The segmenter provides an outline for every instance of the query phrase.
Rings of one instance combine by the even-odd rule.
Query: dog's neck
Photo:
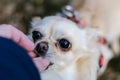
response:
[[[61,68],[59,68],[52,70],[47,70],[46,72],[42,73],[42,77],[44,74],[47,75],[45,74],[49,75],[48,80],[96,80],[97,74],[98,65],[98,61],[96,60],[97,59],[89,56],[87,57],[79,58],[77,61],[70,64],[65,67],[65,66]],[[55,75],[56,79],[54,77]]]
[[[82,58],[81,58],[77,60],[76,65],[77,69],[76,67],[77,71],[76,69],[78,75],[76,80],[96,80],[98,67],[98,63],[97,59],[96,59],[92,57],[88,57],[90,56]]]
[[[99,62],[95,59],[88,57],[84,57],[86,58],[81,58],[76,61],[75,63],[71,63],[71,65],[69,65],[65,68],[63,68],[65,69],[60,71],[62,72],[59,72],[60,76],[62,76],[63,79],[61,80],[96,80],[97,74],[98,65],[97,67],[98,63]]]

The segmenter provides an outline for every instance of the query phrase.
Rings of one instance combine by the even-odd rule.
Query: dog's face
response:
[[[83,57],[87,55],[95,55],[89,53],[94,49],[92,48],[96,48],[93,40],[96,40],[91,38],[93,37],[89,35],[92,35],[87,32],[90,32],[83,29],[82,29],[76,24],[71,21],[68,20],[64,18],[58,17],[51,16],[53,17],[49,17],[45,18],[42,20],[33,21],[32,23],[32,27],[33,27],[31,31],[33,39],[33,40],[35,43],[35,52],[41,56],[41,57],[46,58],[52,63],[52,66],[48,67],[54,68],[52,67],[57,68],[59,66],[65,67],[66,66],[72,63],[76,62],[77,59],[81,57]]]

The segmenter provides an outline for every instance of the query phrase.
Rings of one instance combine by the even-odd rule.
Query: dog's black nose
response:
[[[35,49],[39,55],[44,56],[45,56],[45,55],[48,50],[48,43],[46,42],[40,42],[42,43],[38,43]]]

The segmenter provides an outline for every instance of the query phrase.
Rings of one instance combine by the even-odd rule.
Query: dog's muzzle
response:
[[[48,48],[48,43],[46,42],[40,42],[40,44],[39,42],[35,48],[35,51],[38,55],[43,56],[45,56],[46,52],[47,54]]]

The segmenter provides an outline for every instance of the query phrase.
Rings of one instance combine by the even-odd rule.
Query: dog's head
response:
[[[97,54],[95,53],[97,49],[96,46],[97,45],[96,42],[94,31],[86,30],[88,29],[83,29],[75,23],[67,19],[59,17],[51,16],[49,17],[47,17],[41,20],[39,19],[34,19],[32,23],[32,28],[31,33],[33,40],[35,44],[35,52],[39,55],[44,58],[47,58],[52,64],[51,68],[52,67],[54,66],[54,69],[56,66],[56,68],[60,66],[65,67],[65,66],[76,62],[76,60],[82,57],[88,56],[90,55],[94,56]]]

